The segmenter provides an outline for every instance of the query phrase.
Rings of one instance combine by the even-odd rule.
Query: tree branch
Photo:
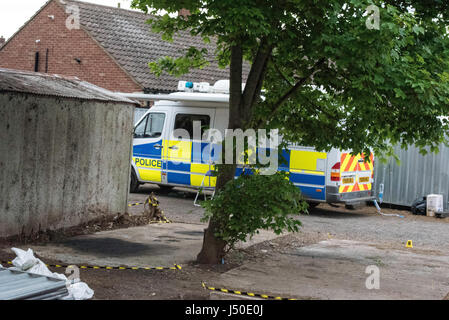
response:
[[[292,84],[282,72],[279,68],[275,61],[271,57],[271,62],[272,62],[274,67],[276,71],[281,77],[285,82],[291,86],[294,86],[294,84]]]
[[[243,53],[242,47],[239,45],[235,45],[231,47],[230,75],[230,84],[229,123],[228,128],[233,129],[240,128],[242,123],[242,112],[241,108],[242,100],[242,75]]]
[[[243,98],[244,116],[246,121],[250,119],[252,113],[250,112],[255,101],[259,98],[267,66],[267,62],[271,54],[272,50],[272,46],[268,44],[267,39],[262,39],[259,46],[250,71],[243,94]]]
[[[325,58],[322,58],[317,61],[313,67],[309,69],[309,74],[299,79],[299,81],[292,87],[281,97],[278,100],[273,106],[273,109],[268,119],[271,119],[276,113],[283,103],[289,99],[292,95],[296,93],[299,88],[303,86],[305,82],[309,79],[326,60]]]
[[[334,115],[330,113],[322,108],[320,107],[322,106],[317,105],[310,100],[310,99],[306,97],[306,98],[310,105],[311,105],[316,109],[320,111],[330,119],[337,121],[341,120],[340,119]],[[309,108],[308,108],[309,110],[311,109]],[[307,109],[307,106],[306,107]]]

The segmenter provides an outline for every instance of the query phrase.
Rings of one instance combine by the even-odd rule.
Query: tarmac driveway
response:
[[[330,239],[309,246],[293,248],[283,252],[269,252],[264,258],[252,263],[247,263],[223,274],[211,285],[232,290],[257,292],[273,296],[301,299],[341,299],[348,300],[371,299],[443,299],[449,291],[449,254],[443,252],[400,248],[393,248],[364,242]],[[379,289],[374,288],[368,289],[366,285],[367,278],[373,275],[370,269],[366,272],[369,266],[379,269]]]
[[[181,282],[184,287],[179,289],[179,297],[196,295],[196,288],[200,288],[199,276],[215,287],[299,299],[442,299],[449,291],[449,224],[446,220],[424,217],[415,217],[404,211],[385,210],[385,212],[405,215],[405,218],[379,216],[373,207],[367,207],[353,211],[322,204],[308,215],[299,217],[303,225],[301,233],[278,237],[271,232],[263,232],[250,242],[242,245],[236,255],[242,255],[240,261],[229,259],[224,271],[217,272],[190,264],[201,249],[205,224],[201,223],[202,209],[193,206],[194,193],[188,190],[176,189],[168,194],[161,193],[157,186],[144,186],[141,193],[130,195],[130,203],[143,201],[150,190],[155,192],[167,217],[175,223],[168,224],[155,224],[139,227],[99,232],[95,234],[75,237],[60,242],[43,245],[22,245],[23,249],[31,247],[41,258],[68,264],[108,266],[169,267],[176,263],[183,265],[183,270],[175,273],[161,274],[162,280],[157,276],[130,270],[117,275],[115,280],[115,273],[87,270],[83,273],[94,285],[99,297],[107,298],[128,297],[126,290],[133,288],[133,298],[172,298],[167,292],[173,292]],[[378,267],[380,289],[367,289],[366,282],[369,275],[365,269],[370,266]],[[150,287],[156,294],[149,296],[145,285],[140,291],[134,288],[150,278],[157,281]],[[413,240],[414,248],[405,248],[406,240]],[[139,213],[140,207],[130,207],[131,212]],[[186,288],[194,288],[192,292],[185,294]],[[131,280],[126,283],[123,277],[128,276]],[[105,275],[110,278],[105,285]]]

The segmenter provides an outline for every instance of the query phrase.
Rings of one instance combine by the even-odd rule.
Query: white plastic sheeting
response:
[[[47,268],[46,264],[39,259],[35,257],[32,249],[29,249],[26,251],[16,248],[12,248],[12,251],[18,256],[12,261],[13,267],[9,268],[9,269],[29,272],[30,273],[56,278],[66,281],[69,294],[70,295],[64,299],[71,300],[85,300],[90,299],[94,296],[94,291],[85,283],[78,281],[80,279],[70,280],[63,274],[53,273]]]

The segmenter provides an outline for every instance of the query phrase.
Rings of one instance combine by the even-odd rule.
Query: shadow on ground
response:
[[[71,248],[75,251],[81,253],[91,253],[103,257],[132,257],[138,255],[153,255],[166,254],[174,251],[176,249],[171,246],[159,243],[152,244],[150,243],[139,243],[126,241],[119,239],[106,237],[108,238],[88,238],[82,239],[76,238],[61,242],[60,245]]]
[[[309,208],[309,215],[312,216],[321,217],[331,219],[342,219],[365,218],[369,218],[370,216],[365,214],[358,211],[358,209],[352,210],[347,210],[343,207],[337,206],[333,206],[326,204],[322,204],[317,207],[313,208]]]
[[[204,233],[203,231],[175,231],[175,234],[187,235],[196,237],[198,236],[202,237]]]

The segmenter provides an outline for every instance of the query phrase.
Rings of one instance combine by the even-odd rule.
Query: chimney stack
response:
[[[0,37],[0,48],[4,45],[6,41],[4,37],[2,37],[4,36]]]

